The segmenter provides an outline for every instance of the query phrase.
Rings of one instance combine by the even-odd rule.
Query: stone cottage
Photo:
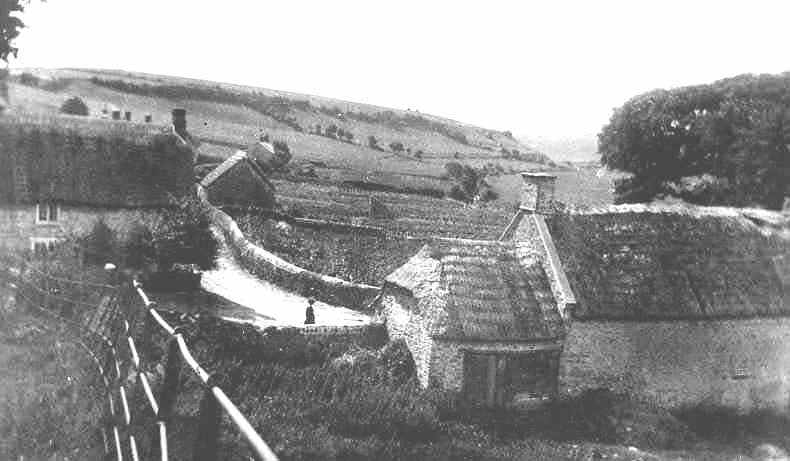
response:
[[[564,304],[568,327],[560,363],[560,392],[573,394],[589,388],[604,387],[671,407],[713,404],[748,411],[758,409],[788,410],[790,391],[790,307],[787,282],[787,262],[790,255],[790,217],[766,210],[690,206],[677,204],[621,205],[606,208],[557,212],[552,204],[554,178],[525,174],[524,204],[501,237],[517,246],[535,246],[560,298],[572,289],[573,302]]]
[[[273,209],[275,205],[275,189],[273,185],[267,178],[260,164],[252,159],[245,151],[239,151],[221,163],[200,181],[200,185],[204,188],[209,202],[216,206],[228,206],[255,207],[269,209]],[[255,150],[259,152],[264,147],[259,147]]]
[[[520,251],[512,242],[483,241],[452,239],[433,239],[405,264],[387,277],[378,302],[378,310],[385,319],[390,338],[403,338],[414,356],[419,381],[425,386],[435,384],[445,389],[461,391],[467,398],[490,406],[532,404],[553,398],[557,395],[559,358],[565,333],[562,318],[548,279],[538,258]]]
[[[186,120],[183,111],[174,111],[173,125],[169,127],[75,116],[8,113],[0,116],[0,247],[37,250],[46,250],[68,235],[76,235],[88,233],[99,218],[103,218],[110,226],[122,232],[137,223],[155,218],[158,210],[172,205],[193,186],[192,171],[195,157],[194,144],[186,129]]]

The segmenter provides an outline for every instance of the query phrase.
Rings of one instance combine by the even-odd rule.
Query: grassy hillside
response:
[[[457,157],[470,163],[504,160],[502,148],[510,155],[517,150],[523,161],[508,161],[516,168],[528,167],[527,163],[547,164],[551,161],[531,147],[520,142],[507,133],[477,127],[430,115],[326,98],[251,87],[137,73],[100,70],[76,70],[64,69],[42,70],[24,70],[42,78],[38,89],[16,85],[11,95],[11,103],[36,110],[54,110],[69,96],[79,96],[88,103],[92,114],[98,115],[103,107],[115,107],[123,111],[130,110],[136,122],[149,112],[156,123],[167,123],[171,107],[182,106],[187,109],[191,131],[208,143],[217,154],[223,154],[222,144],[250,144],[263,130],[274,138],[286,140],[298,158],[325,161],[337,166],[376,171],[439,174],[444,163]],[[331,125],[353,134],[353,140],[347,142],[312,134],[318,124],[323,129]],[[374,136],[383,150],[370,149],[367,144],[368,136]],[[404,152],[394,153],[388,146],[396,142],[403,143]],[[418,150],[422,159],[416,158]]]
[[[292,165],[312,164],[319,181],[367,181],[397,187],[449,190],[452,184],[448,181],[444,165],[453,161],[480,167],[486,165],[498,167],[500,173],[486,179],[499,196],[499,204],[509,206],[517,202],[521,183],[517,173],[521,171],[555,171],[559,173],[558,195],[561,200],[584,205],[611,203],[611,177],[595,177],[595,171],[559,167],[531,145],[513,138],[510,133],[482,128],[431,115],[315,96],[229,84],[122,71],[66,69],[19,69],[9,84],[10,104],[28,111],[54,113],[67,98],[76,95],[85,101],[93,117],[101,117],[103,109],[132,111],[132,121],[141,122],[148,113],[156,124],[169,124],[171,108],[182,107],[187,110],[188,129],[202,141],[200,149],[203,155],[223,159],[256,141],[261,133],[267,133],[272,139],[286,141],[293,155]],[[324,132],[331,124],[354,137],[337,139],[316,134],[316,124]],[[21,82],[22,72],[38,76],[38,82]],[[368,136],[376,137],[380,149],[368,145]],[[393,152],[389,143],[403,144],[403,151]]]

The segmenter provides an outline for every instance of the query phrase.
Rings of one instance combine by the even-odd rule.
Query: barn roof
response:
[[[386,283],[409,291],[428,312],[434,312],[432,331],[434,337],[462,340],[511,341],[530,341],[555,339],[564,336],[564,326],[545,272],[537,258],[517,258],[514,243],[506,242],[454,239],[433,239],[405,264],[386,278]]]
[[[578,303],[574,316],[578,318],[597,319],[651,320],[734,318],[790,315],[786,262],[790,256],[790,217],[769,210],[722,207],[704,207],[682,204],[620,205],[553,216],[548,219],[552,236]]]
[[[270,187],[273,188],[270,182],[258,165],[256,165],[256,162],[252,161],[247,153],[243,151],[237,151],[236,153],[220,164],[201,180],[200,183],[202,187],[208,187],[230,171],[235,167],[243,163],[247,164],[259,179],[265,183]]]
[[[192,170],[194,159],[193,144],[174,134],[171,127],[159,126],[78,116],[13,113],[0,116],[0,203],[32,203],[46,201],[113,207],[161,206],[173,203],[173,199],[185,194],[192,184]]]

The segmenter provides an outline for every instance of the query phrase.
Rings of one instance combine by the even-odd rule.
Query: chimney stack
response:
[[[522,172],[521,175],[524,182],[523,186],[522,197],[520,208],[529,212],[543,214],[552,214],[556,179],[556,176],[544,173],[538,173]]]
[[[131,121],[132,115],[131,111],[125,111],[124,115],[124,119],[127,121]]]
[[[121,111],[119,110],[113,110],[112,113],[112,120],[120,120],[121,118]]]
[[[184,136],[186,133],[186,128],[187,124],[186,119],[186,110],[182,108],[176,108],[172,110],[172,123],[175,131],[180,135]]]

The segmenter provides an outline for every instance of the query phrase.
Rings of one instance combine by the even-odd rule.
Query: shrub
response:
[[[114,231],[108,226],[104,219],[100,218],[95,223],[91,231],[83,240],[81,245],[85,255],[85,262],[93,264],[103,264],[109,261],[115,260],[117,254],[116,249],[116,239]]]
[[[404,149],[404,145],[400,142],[393,142],[389,144],[390,149],[394,152],[399,153],[403,151]]]
[[[33,74],[28,72],[23,72],[20,76],[19,80],[21,84],[35,87],[39,86],[40,81],[39,77]]]
[[[281,154],[290,155],[291,151],[288,145],[285,141],[277,140],[272,143],[273,147],[275,151],[275,154]]]
[[[375,149],[381,149],[378,145],[378,141],[375,137],[375,136],[370,135],[369,137],[368,135],[367,143],[368,147]]]
[[[141,269],[151,265],[155,265],[154,271],[167,271],[175,264],[194,264],[203,269],[213,268],[219,244],[211,233],[209,220],[194,199],[186,199],[180,203],[178,208],[166,211],[162,220],[150,226],[137,226],[131,232],[124,249],[124,259],[130,267]]]
[[[81,98],[75,96],[66,100],[60,108],[60,112],[66,114],[74,115],[85,116],[89,115],[89,110],[87,106]]]

